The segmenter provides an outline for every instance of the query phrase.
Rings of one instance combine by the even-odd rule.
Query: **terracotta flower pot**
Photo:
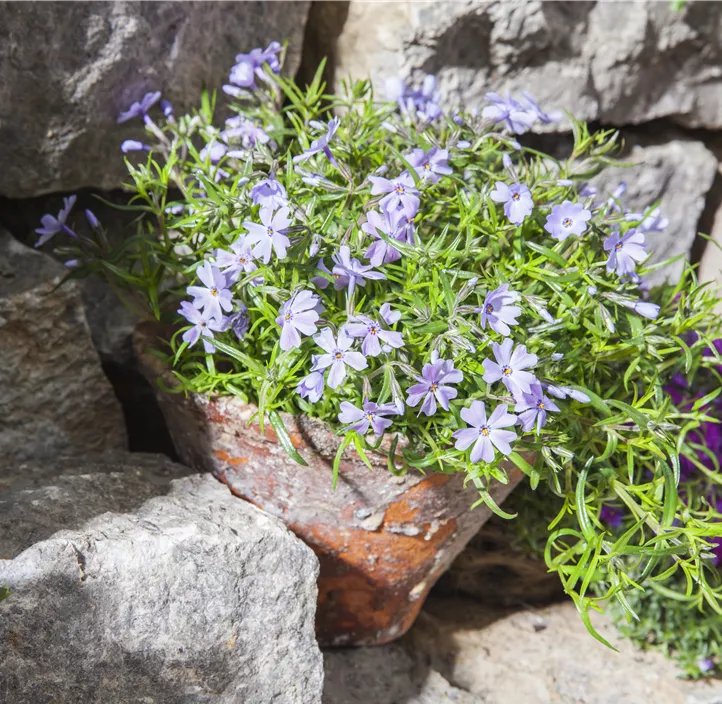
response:
[[[287,456],[268,422],[262,432],[257,421],[247,424],[257,408],[236,398],[164,393],[155,382],[159,376],[169,385],[174,379],[158,359],[146,352],[156,344],[159,329],[142,324],[135,333],[134,344],[143,373],[153,385],[181,461],[197,469],[212,472],[236,494],[284,521],[288,527],[315,551],[320,561],[319,595],[316,625],[319,642],[324,645],[365,645],[386,643],[404,634],[416,618],[430,588],[489,517],[491,512],[484,506],[469,510],[478,497],[474,489],[463,486],[463,475],[423,474],[414,470],[399,478],[389,473],[385,456],[369,455],[375,471],[370,471],[350,449],[342,458],[337,488],[332,488],[332,464],[340,440],[318,419],[281,414],[293,444],[309,464],[301,467]],[[495,484],[490,493],[500,504],[522,477],[518,469],[509,467],[509,485]]]

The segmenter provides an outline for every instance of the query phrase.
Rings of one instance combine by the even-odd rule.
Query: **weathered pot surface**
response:
[[[464,475],[424,474],[413,470],[400,478],[389,473],[385,456],[369,453],[373,472],[350,450],[343,454],[336,490],[332,486],[332,463],[340,441],[320,419],[281,414],[294,446],[309,464],[306,468],[295,463],[280,446],[269,422],[262,431],[256,419],[249,423],[257,408],[235,397],[173,394],[161,391],[155,381],[161,376],[168,386],[174,379],[158,358],[146,352],[157,344],[158,328],[143,323],[136,331],[134,344],[143,373],[153,385],[181,461],[197,469],[211,471],[236,494],[284,521],[289,528],[315,550],[320,562],[319,592],[316,625],[319,642],[324,645],[369,645],[389,642],[405,633],[415,620],[430,588],[489,517],[491,511],[483,505],[469,510],[479,496],[473,488],[463,486]],[[519,469],[508,467],[509,484],[494,483],[490,492],[499,505],[523,477]]]

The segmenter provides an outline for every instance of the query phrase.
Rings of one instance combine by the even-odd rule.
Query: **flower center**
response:
[[[512,371],[512,368],[508,366],[503,366],[502,368],[502,372],[504,376],[508,376],[511,375]]]
[[[568,217],[562,221],[563,226],[567,228],[571,227],[573,223],[572,219]]]
[[[273,227],[269,227],[271,226],[267,227],[267,232],[268,236],[273,236],[274,232],[274,231]]]
[[[374,335],[376,335],[378,331],[378,327],[374,325],[373,325],[368,328],[368,330],[369,334]]]
[[[245,265],[245,264],[247,261],[247,260],[244,256],[240,256],[238,260],[240,264]]]
[[[405,193],[405,189],[404,186],[400,185],[397,185],[395,188],[395,192],[400,195],[404,194]]]
[[[617,251],[621,250],[623,245],[622,244],[621,242],[620,242],[615,245],[615,251]]]
[[[370,422],[374,421],[373,420],[373,414],[369,412],[367,412],[366,415],[367,420]]]
[[[536,408],[539,410],[544,410],[545,406],[543,401],[539,400],[536,405]]]
[[[210,291],[212,296],[217,297],[218,295],[218,290],[216,287],[212,287]]]
[[[518,193],[514,193],[512,196],[512,199],[516,201],[517,201],[520,199],[520,195]]]
[[[430,163],[428,163],[428,162],[424,164],[424,169],[428,171],[431,168]]]
[[[285,322],[286,321],[290,321],[292,317],[292,313],[288,312],[287,312],[284,317]]]
[[[481,426],[479,429],[479,434],[483,436],[488,437],[489,435],[489,427],[487,426]]]
[[[491,314],[494,310],[493,305],[491,304],[487,304],[486,309],[487,314]]]
[[[338,350],[337,349],[334,354],[335,359],[339,360],[343,359],[344,354],[343,353],[342,351]]]
[[[435,382],[430,385],[429,389],[431,392],[435,392],[438,388],[438,384]]]
[[[200,325],[200,327],[205,329],[207,327],[207,323],[205,322],[201,322]]]

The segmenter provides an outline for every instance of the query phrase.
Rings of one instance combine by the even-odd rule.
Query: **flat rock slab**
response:
[[[600,633],[620,650],[616,653],[594,640],[585,629],[573,604],[563,603],[536,610],[509,612],[488,609],[474,601],[458,599],[430,599],[412,630],[398,643],[373,649],[363,648],[325,653],[327,674],[323,704],[354,704],[366,701],[381,704],[441,702],[460,702],[464,704],[640,704],[647,702],[658,704],[722,704],[722,684],[719,680],[694,682],[680,680],[674,663],[659,653],[637,651],[629,641],[622,640],[608,617],[596,615],[593,620]],[[445,688],[435,700],[424,699],[424,692],[442,684]]]
[[[24,551],[12,561],[0,561],[0,582],[9,586],[12,594],[0,604],[0,670],[8,700],[14,704],[63,704],[149,702],[156,704],[201,703],[238,704],[314,704],[320,701],[323,677],[322,658],[313,634],[318,566],[315,556],[278,521],[237,498],[209,475],[197,475],[173,481],[170,494],[152,499],[130,515],[104,514],[73,531],[62,531]]]
[[[0,476],[3,465],[16,466],[22,462],[53,460],[62,454],[85,455],[126,448],[125,427],[121,408],[103,371],[96,351],[92,343],[78,286],[71,282],[55,289],[67,270],[48,257],[20,244],[4,231],[0,230],[0,391]]]

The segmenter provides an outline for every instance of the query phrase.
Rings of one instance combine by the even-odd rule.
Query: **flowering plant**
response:
[[[507,517],[488,492],[489,481],[508,482],[507,467],[515,465],[526,474],[532,488],[545,481],[564,502],[558,517],[549,516],[548,565],[557,572],[590,629],[589,610],[612,595],[622,602],[633,583],[630,562],[645,565],[642,578],[657,579],[661,557],[675,555],[674,566],[702,598],[716,605],[721,587],[706,567],[712,558],[710,538],[720,535],[712,507],[691,514],[676,492],[689,431],[706,420],[706,397],[691,408],[679,406],[664,387],[675,373],[722,362],[720,354],[702,355],[719,328],[714,295],[687,266],[678,284],[646,291],[642,277],[662,265],[647,266],[647,238],[663,225],[658,212],[628,213],[616,197],[598,199],[586,181],[608,163],[617,138],[613,132],[589,133],[586,126],[573,120],[574,148],[567,161],[558,161],[519,142],[532,124],[560,119],[558,114],[544,113],[528,94],[518,98],[491,95],[481,112],[444,111],[431,76],[418,89],[392,81],[392,102],[377,102],[368,82],[350,83],[340,95],[325,95],[321,67],[306,90],[280,75],[282,47],[275,44],[238,57],[224,91],[230,98],[226,120],[216,118],[216,98],[204,93],[200,110],[180,117],[155,93],[134,104],[120,119],[143,118],[150,142],[123,142],[138,232],[112,248],[92,212],[86,215],[94,236],[80,236],[67,225],[71,203],[38,230],[42,243],[64,231],[72,277],[101,272],[131,301],[140,301],[155,319],[177,324],[165,354],[182,391],[234,395],[257,405],[258,422],[270,421],[290,455],[303,462],[289,440],[278,411],[315,415],[337,428],[341,438],[334,468],[334,482],[342,452],[351,445],[365,462],[369,451],[388,454],[390,471],[463,472],[492,511]],[[612,500],[624,505],[635,522],[621,537],[610,531],[600,512]],[[567,514],[575,517],[574,527],[557,528]],[[597,596],[588,587],[603,583],[609,586]]]

